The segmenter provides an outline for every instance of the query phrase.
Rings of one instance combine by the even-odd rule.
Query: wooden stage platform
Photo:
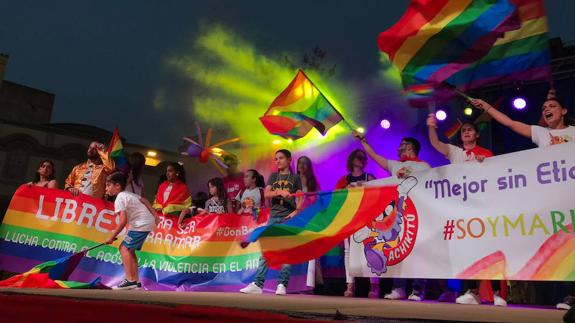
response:
[[[392,301],[381,299],[352,298],[306,295],[298,295],[276,296],[272,294],[254,295],[246,295],[238,293],[182,292],[159,292],[138,290],[130,291],[98,290],[62,290],[40,289],[20,289],[0,288],[0,294],[7,297],[14,295],[34,295],[39,296],[72,298],[76,301],[89,300],[110,300],[133,303],[175,306],[182,304],[233,308],[254,311],[263,311],[287,314],[291,317],[308,319],[356,322],[495,322],[542,323],[563,322],[564,311],[547,308],[541,308],[510,306],[506,308],[500,308],[489,305],[462,305],[428,302]]]

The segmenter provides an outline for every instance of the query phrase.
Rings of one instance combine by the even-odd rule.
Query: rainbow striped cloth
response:
[[[260,119],[265,128],[272,134],[280,136],[287,139],[298,139],[306,135],[312,128],[316,128],[324,136],[330,128],[334,126],[344,118],[341,115],[310,80],[300,68],[293,80],[281,94],[273,101],[268,109]]]
[[[521,25],[519,29],[511,31],[505,33],[504,37],[497,40],[486,55],[476,62],[471,64],[466,68],[452,75],[447,79],[448,83],[459,86],[466,91],[482,87],[487,85],[491,86],[507,82],[518,81],[536,81],[547,80],[551,79],[550,60],[550,54],[547,22],[543,0],[510,0],[516,7],[517,15]]]
[[[117,126],[114,130],[113,135],[109,144],[108,153],[110,157],[114,160],[117,170],[126,173],[129,171],[130,167],[129,163],[124,150]]]
[[[24,273],[16,275],[0,282],[0,287],[25,288],[43,288],[66,289],[78,289],[101,288],[108,288],[101,284],[99,277],[87,283],[67,280],[82,259],[86,252],[83,251],[54,260],[42,263],[36,266]]]
[[[247,237],[244,244],[259,241],[263,254],[269,267],[276,268],[283,264],[297,264],[318,258],[325,254],[343,240],[371,222],[384,211],[389,202],[398,197],[397,184],[388,186],[368,187],[361,187],[318,193],[318,198],[315,203],[305,209],[295,217],[283,223],[268,225],[257,228]]]
[[[542,0],[412,0],[405,14],[396,24],[378,36],[378,47],[388,55],[390,60],[400,71],[404,87],[408,91],[414,85],[433,85],[465,86],[466,90],[502,81],[532,79],[542,77],[548,69],[547,30]]]

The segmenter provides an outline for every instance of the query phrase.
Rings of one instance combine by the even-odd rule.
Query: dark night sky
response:
[[[337,0],[247,1],[228,0],[204,1],[134,1],[12,1],[2,4],[0,12],[0,52],[11,55],[6,74],[8,80],[55,93],[56,99],[53,122],[87,123],[111,130],[115,124],[120,124],[123,135],[132,142],[174,149],[193,123],[188,112],[176,110],[162,112],[154,110],[153,98],[161,82],[164,86],[171,78],[163,63],[170,54],[184,52],[190,48],[201,22],[208,23],[216,22],[231,28],[265,54],[286,51],[295,53],[308,51],[317,45],[325,49],[338,64],[340,73],[354,79],[366,78],[375,75],[378,65],[378,51],[375,44],[376,35],[391,25],[401,16],[407,5],[407,0],[381,0],[341,1]],[[546,2],[551,37],[561,36],[566,43],[575,39],[575,31],[571,16],[575,9],[575,1],[549,0]]]

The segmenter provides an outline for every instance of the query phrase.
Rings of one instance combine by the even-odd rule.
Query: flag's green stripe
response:
[[[532,36],[510,42],[495,46],[490,50],[486,56],[476,63],[472,64],[469,68],[473,68],[477,65],[500,59],[524,54],[532,52],[542,51],[548,47],[548,42],[547,33],[544,33]]]

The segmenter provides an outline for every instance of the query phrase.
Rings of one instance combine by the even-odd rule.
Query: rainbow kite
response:
[[[330,128],[334,126],[344,118],[341,115],[310,80],[302,70],[298,70],[296,76],[283,92],[274,100],[268,109],[260,119],[265,128],[272,134],[281,136],[283,138],[296,140],[306,135],[312,128],[316,128],[324,136]]]
[[[246,240],[247,243],[259,241],[264,256],[269,266],[273,268],[285,264],[296,264],[318,258],[326,253],[340,242],[366,225],[383,212],[389,202],[398,197],[397,184],[392,186],[370,187],[362,187],[319,193],[318,198],[315,203],[303,210],[300,214],[284,223],[263,226],[254,230]]]
[[[114,160],[116,168],[119,171],[126,173],[130,170],[130,166],[124,150],[117,126],[114,130],[113,135],[109,144],[108,153],[110,157]]]

